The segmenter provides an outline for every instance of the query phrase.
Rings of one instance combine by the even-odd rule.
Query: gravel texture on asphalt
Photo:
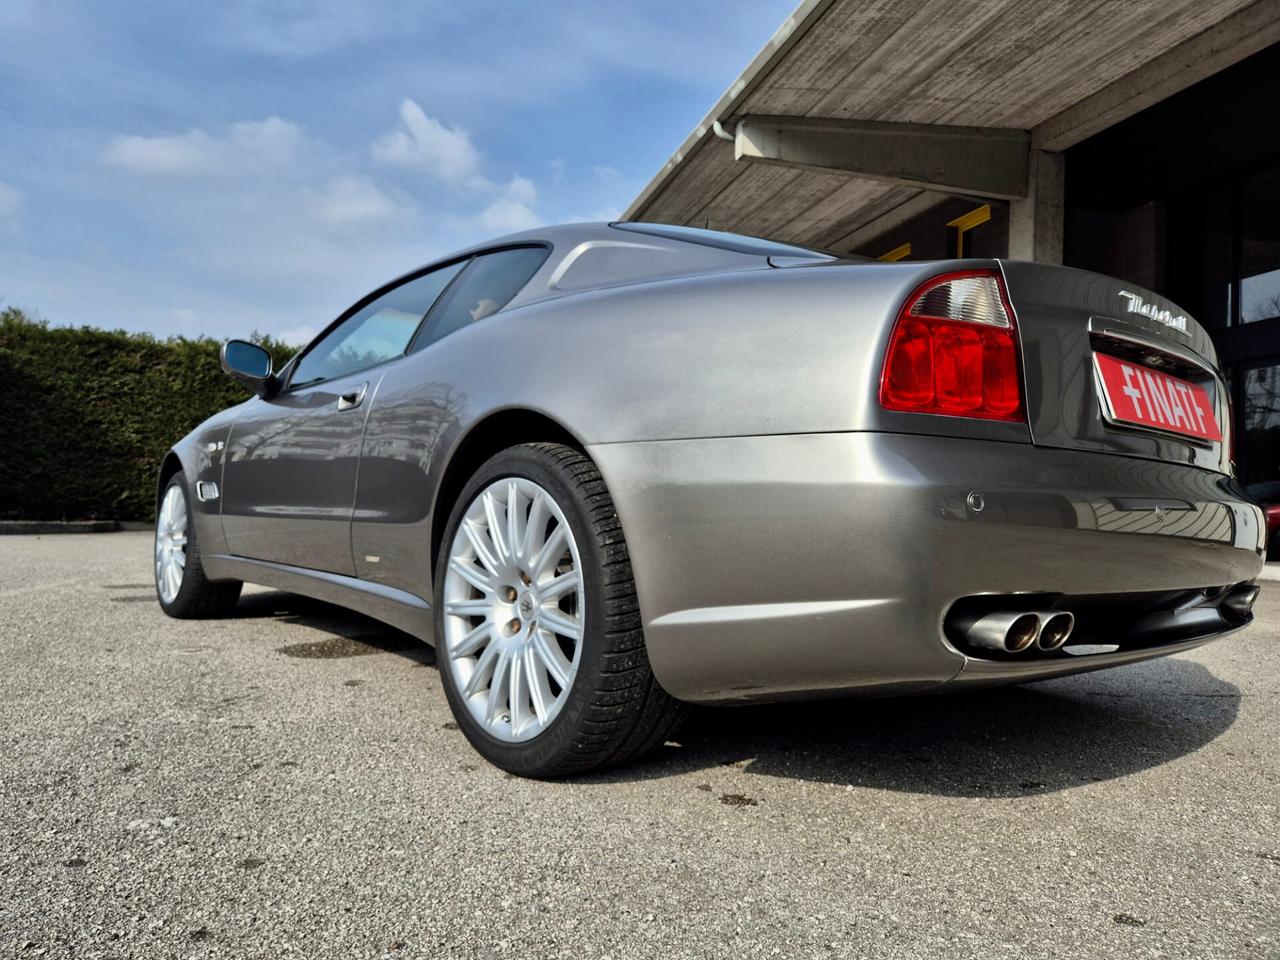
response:
[[[1193,654],[1086,676],[961,695],[697,711],[678,738],[645,763],[563,783],[514,780],[478,758],[451,721],[429,647],[367,618],[284,593],[247,590],[233,619],[189,623],[166,619],[152,597],[149,534],[0,538],[0,955],[8,957],[667,957],[1118,957],[1280,957],[1280,585],[1265,585],[1258,624]]]

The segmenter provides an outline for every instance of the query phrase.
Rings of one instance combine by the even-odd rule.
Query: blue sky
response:
[[[0,15],[0,303],[29,310],[56,324],[90,325],[169,334],[235,336],[256,328],[300,341],[377,284],[459,246],[537,224],[617,216],[791,11],[793,0],[714,0],[395,3],[378,0],[219,0],[215,2],[2,0]]]

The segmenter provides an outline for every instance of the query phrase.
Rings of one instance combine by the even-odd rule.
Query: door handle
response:
[[[337,401],[337,410],[341,412],[347,410],[352,409],[359,406],[363,400],[367,391],[368,382],[362,384],[356,389],[346,393],[340,394]]]

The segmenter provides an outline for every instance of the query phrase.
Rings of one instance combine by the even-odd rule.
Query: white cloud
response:
[[[109,164],[136,174],[178,177],[224,173],[239,173],[256,166],[285,164],[295,159],[306,139],[301,127],[277,117],[271,117],[261,121],[250,121],[233,124],[223,136],[215,136],[201,129],[193,129],[181,134],[155,136],[125,135],[114,137],[103,150],[103,160]]]
[[[234,289],[241,302],[254,300],[254,311],[222,311],[197,298],[195,289],[171,301],[196,310],[205,330],[221,334],[241,329],[252,317],[259,328],[270,331],[314,325],[316,321],[335,314],[364,291],[440,253],[441,238],[429,233],[411,195],[380,183],[367,174],[368,155],[359,148],[345,151],[309,134],[293,121],[273,117],[233,124],[223,128],[153,136],[119,136],[110,141],[100,159],[129,175],[116,178],[110,185],[150,236],[169,241],[159,254],[173,275],[192,276],[210,300],[227,298],[226,289]],[[174,327],[179,321],[166,306],[149,323]]]
[[[421,168],[447,184],[471,190],[489,190],[494,187],[480,172],[481,159],[467,132],[455,126],[448,126],[427,115],[416,101],[407,98],[402,101],[399,111],[401,123],[397,128],[378,138],[371,146],[371,157],[382,163]]]
[[[478,222],[484,229],[493,233],[510,233],[534,228],[543,222],[533,209],[537,199],[537,192],[532,182],[526,178],[516,175],[505,187],[501,196],[488,205],[479,216]]]
[[[398,202],[369,178],[361,175],[341,175],[327,183],[317,201],[316,214],[321,221],[332,225],[343,226],[381,221],[412,213],[412,207],[407,203]]]
[[[506,197],[515,202],[532,205],[537,199],[537,191],[531,180],[515,174],[507,185],[504,192]]]
[[[483,158],[465,130],[444,123],[426,114],[416,101],[406,98],[400,103],[400,126],[375,140],[370,149],[371,158],[381,163],[424,170],[441,182],[469,193],[495,195],[471,222],[488,234],[510,233],[530,229],[543,223],[534,209],[538,194],[533,182],[524,176],[514,175],[504,186],[496,184],[483,174]],[[553,176],[559,173],[563,178],[563,162],[552,166]]]
[[[185,175],[208,172],[213,169],[210,137],[202,131],[193,130],[185,134],[159,137],[120,136],[113,139],[104,150],[103,158],[107,163],[138,173],[169,175]]]
[[[127,316],[129,325],[151,330],[233,336],[255,329],[276,333],[292,344],[303,345],[345,307],[389,279],[477,241],[539,226],[540,185],[509,168],[501,180],[486,176],[488,160],[462,130],[428,116],[413,100],[402,101],[397,127],[375,142],[345,146],[313,135],[296,123],[281,117],[143,136],[124,131],[104,144],[96,159],[115,174],[101,185],[141,228],[133,232],[153,245],[147,282],[160,272],[173,281],[165,290],[130,287],[142,277],[120,270],[107,253],[74,289],[63,284],[55,295],[26,283],[6,283],[7,295],[39,296],[47,308],[75,323],[83,316]],[[115,273],[130,281],[94,297],[101,278]],[[14,274],[0,257],[0,281]]]

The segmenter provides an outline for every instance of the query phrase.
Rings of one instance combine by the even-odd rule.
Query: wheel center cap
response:
[[[518,601],[517,608],[520,617],[523,621],[528,622],[534,619],[536,613],[537,607],[533,597],[530,593],[526,592],[521,595]]]

